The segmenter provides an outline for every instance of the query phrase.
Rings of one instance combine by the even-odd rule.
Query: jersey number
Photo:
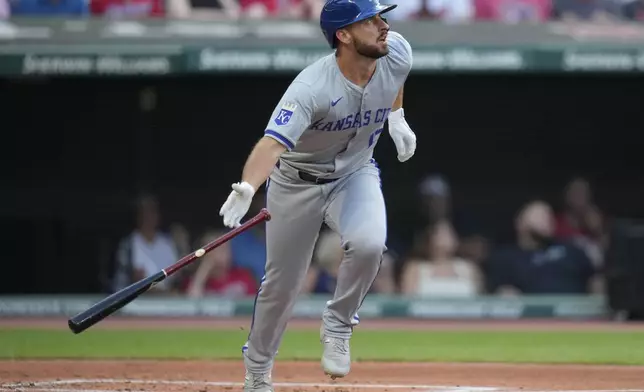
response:
[[[369,138],[369,147],[371,147],[377,141],[378,137],[383,131],[384,128],[379,128],[372,133]]]

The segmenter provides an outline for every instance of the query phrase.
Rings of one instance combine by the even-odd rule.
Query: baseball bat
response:
[[[264,221],[269,221],[271,217],[268,211],[264,208],[255,216],[241,225],[202,247],[196,251],[185,256],[173,264],[152,275],[138,281],[114,293],[82,312],[72,317],[68,321],[68,325],[73,333],[78,334],[101,321],[116,311],[120,309],[154,286],[169,277],[182,268],[190,264],[215,248],[228,241],[242,232]]]

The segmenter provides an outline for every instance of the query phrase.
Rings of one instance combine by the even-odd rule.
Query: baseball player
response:
[[[320,26],[333,52],[307,67],[295,77],[276,106],[260,139],[250,153],[243,169],[241,181],[232,185],[232,191],[219,212],[226,226],[237,227],[247,212],[256,191],[265,182],[267,208],[273,217],[266,225],[267,257],[265,271],[256,299],[248,340],[243,350],[246,372],[244,392],[273,392],[271,377],[274,359],[307,272],[321,226],[324,222],[341,236],[344,256],[339,270],[336,291],[323,312],[320,337],[323,348],[321,364],[325,373],[333,378],[346,376],[350,370],[349,342],[357,319],[357,312],[376,277],[386,248],[386,213],[378,168],[372,155],[387,119],[389,133],[396,147],[399,161],[408,161],[416,150],[416,137],[405,120],[403,108],[403,86],[413,64],[410,44],[399,34],[391,31],[382,15],[397,5],[382,5],[376,0],[327,0],[320,14]]]

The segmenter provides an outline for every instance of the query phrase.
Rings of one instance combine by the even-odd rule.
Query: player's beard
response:
[[[374,59],[378,59],[382,57],[387,55],[389,51],[388,46],[382,48],[376,45],[370,45],[358,40],[354,40],[353,42],[356,52],[361,55],[368,58]]]

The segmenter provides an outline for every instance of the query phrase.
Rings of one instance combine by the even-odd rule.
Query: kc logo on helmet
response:
[[[280,111],[274,120],[277,125],[284,125],[288,124],[293,114],[297,107],[297,105],[289,102],[285,102],[282,106]]]

